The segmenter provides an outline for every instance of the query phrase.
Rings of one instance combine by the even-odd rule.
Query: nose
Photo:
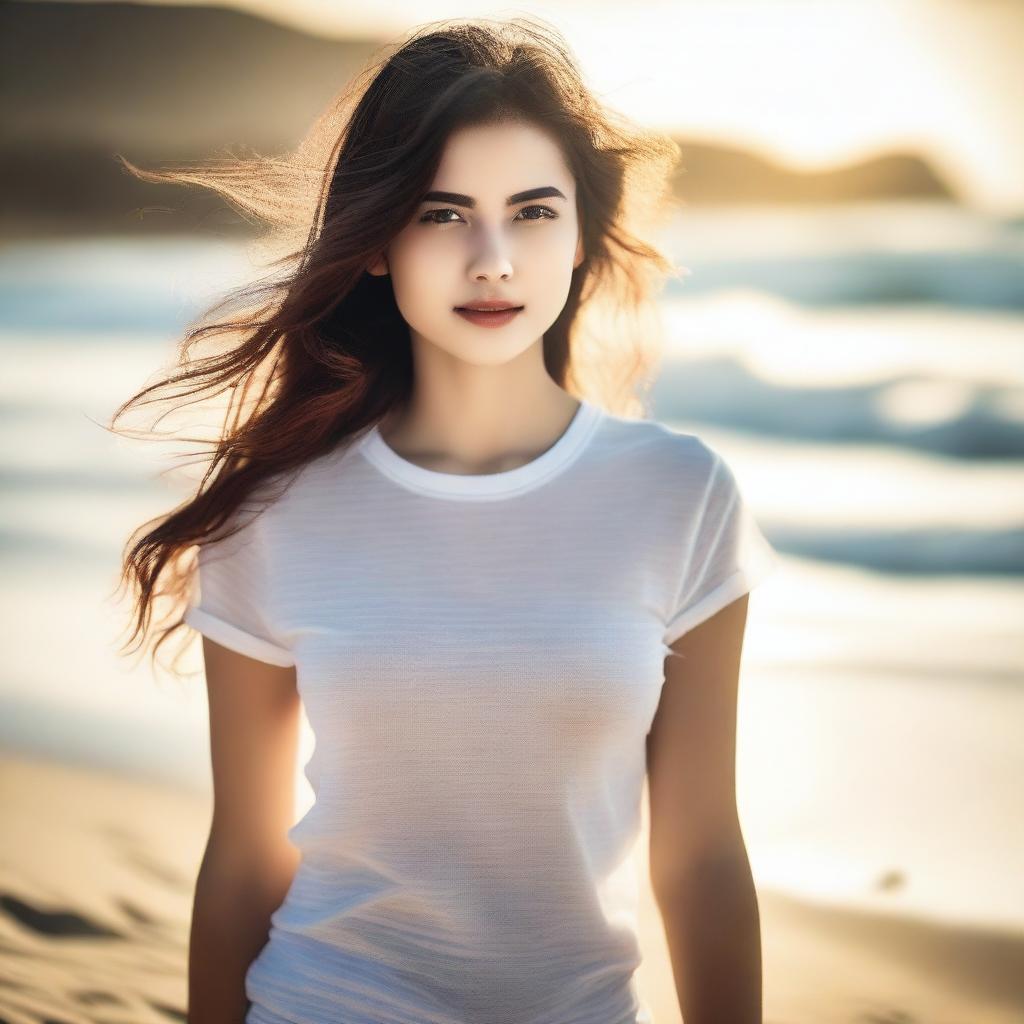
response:
[[[513,269],[506,244],[499,231],[484,231],[470,264],[470,275],[473,280],[506,280],[512,276]]]

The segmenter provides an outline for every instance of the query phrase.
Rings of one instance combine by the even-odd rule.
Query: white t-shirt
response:
[[[533,461],[506,472],[465,476],[426,469],[400,457],[374,429],[304,466],[290,488],[234,536],[201,546],[197,590],[185,622],[224,646],[276,665],[292,666],[317,745],[306,769],[316,802],[288,834],[303,856],[285,900],[272,916],[269,940],[247,971],[248,1024],[643,1024],[652,1018],[637,994],[636,883],[628,856],[639,833],[648,734],[662,688],[668,644],[749,590],[778,563],[721,457],[695,435],[675,432],[655,421],[620,418],[585,400],[559,441]]]

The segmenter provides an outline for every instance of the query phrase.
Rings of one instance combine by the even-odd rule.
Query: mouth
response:
[[[496,300],[480,300],[477,302],[466,306],[454,307],[459,311],[465,310],[472,311],[493,312],[506,311],[512,309],[519,309],[523,308],[512,303]]]
[[[475,324],[483,326],[499,326],[512,320],[525,307],[521,306],[502,306],[504,307],[483,309],[471,307],[455,307],[454,311],[465,319]]]

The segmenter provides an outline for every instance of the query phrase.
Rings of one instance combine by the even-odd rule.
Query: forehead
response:
[[[556,185],[570,198],[574,190],[573,177],[560,148],[551,135],[529,122],[507,121],[501,123],[460,128],[449,136],[431,188],[462,192],[480,199],[497,199],[504,203],[505,197],[517,191],[539,185]]]

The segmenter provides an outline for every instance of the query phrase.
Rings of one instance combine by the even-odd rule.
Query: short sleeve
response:
[[[293,654],[271,631],[266,620],[268,584],[259,531],[254,523],[247,523],[242,529],[230,535],[200,545],[189,605],[183,618],[188,625],[228,649],[271,664],[285,667],[295,665]]]
[[[716,452],[713,462],[694,532],[685,558],[683,575],[663,635],[663,642],[668,645],[750,590],[778,567],[779,557],[762,532],[743,496],[731,469]]]

